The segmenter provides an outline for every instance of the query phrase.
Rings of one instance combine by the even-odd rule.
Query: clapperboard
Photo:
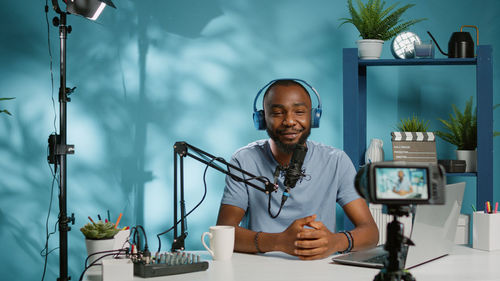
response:
[[[417,162],[432,163],[437,163],[436,145],[434,132],[392,132],[393,161]]]

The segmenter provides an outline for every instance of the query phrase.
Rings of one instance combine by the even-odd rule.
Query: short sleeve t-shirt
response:
[[[306,143],[308,150],[302,168],[305,175],[289,193],[290,195],[278,217],[274,219],[268,214],[268,195],[261,191],[227,176],[225,189],[221,203],[235,206],[245,210],[246,227],[251,230],[275,233],[284,231],[294,220],[315,214],[317,215],[317,220],[322,221],[330,231],[335,232],[336,210],[336,203],[342,206],[360,197],[354,187],[354,180],[356,172],[351,159],[341,150],[309,140]],[[273,174],[278,164],[271,152],[269,140],[259,140],[244,147],[235,152],[231,159],[232,164],[256,176],[264,176],[273,182]],[[278,212],[284,189],[284,172],[278,178],[279,191],[271,193],[271,212],[274,216]],[[232,169],[233,173],[245,179],[249,177]],[[260,186],[264,185],[257,181],[251,181]]]

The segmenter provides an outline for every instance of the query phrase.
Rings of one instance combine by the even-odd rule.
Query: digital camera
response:
[[[361,168],[357,174],[355,180],[355,186],[357,191],[362,197],[375,204],[394,205],[427,204],[439,204],[441,205],[445,203],[444,192],[444,187],[446,183],[445,172],[444,168],[438,164],[420,163],[413,163],[388,161],[382,162],[370,163]]]

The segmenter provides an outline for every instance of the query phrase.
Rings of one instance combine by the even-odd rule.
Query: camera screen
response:
[[[395,167],[375,167],[375,191],[377,199],[402,200],[429,200],[427,168]]]

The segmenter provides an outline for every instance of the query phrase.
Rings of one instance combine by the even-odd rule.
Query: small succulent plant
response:
[[[115,223],[99,221],[97,223],[91,222],[93,223],[87,223],[84,227],[80,228],[81,231],[87,239],[110,239],[114,237],[120,230],[121,229],[115,228]]]

